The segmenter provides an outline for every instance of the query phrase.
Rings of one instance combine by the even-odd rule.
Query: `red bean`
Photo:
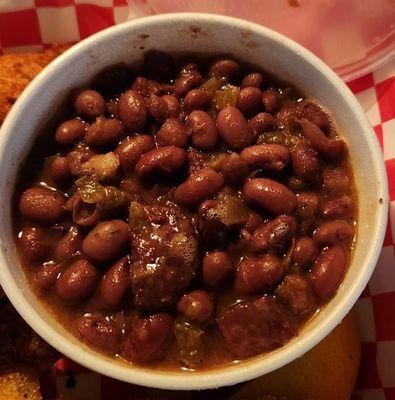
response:
[[[70,163],[68,158],[64,157],[56,156],[53,160],[50,166],[49,174],[50,174],[52,180],[57,184],[61,186],[64,186],[69,184],[73,176],[70,169]]]
[[[82,121],[78,118],[74,118],[66,121],[60,124],[55,133],[55,140],[59,143],[63,145],[71,145],[76,143],[82,139],[87,128],[87,124]]]
[[[79,251],[80,251],[82,246],[83,236],[78,227],[72,226],[69,230],[58,242],[55,248],[54,253],[54,259],[57,261],[62,261],[74,255]]]
[[[330,245],[334,245],[340,243],[350,243],[354,236],[354,227],[349,223],[345,221],[341,220],[335,220],[322,223],[314,232],[313,237],[314,241],[323,246]]]
[[[339,139],[331,139],[326,136],[318,127],[305,118],[302,118],[300,123],[303,131],[304,136],[309,140],[312,148],[325,158],[330,161],[339,159],[346,151],[346,146],[343,140]]]
[[[275,292],[276,297],[287,306],[294,315],[299,315],[307,313],[312,309],[314,302],[311,288],[308,280],[301,276],[296,274],[288,274],[284,279]]]
[[[208,285],[215,287],[221,285],[229,276],[233,270],[233,265],[227,253],[219,251],[209,253],[203,258],[202,273],[202,282]]]
[[[305,118],[325,132],[329,132],[331,124],[329,117],[325,111],[319,105],[308,100],[303,100],[302,102],[298,103],[296,111],[296,115],[300,118]]]
[[[264,223],[264,219],[258,214],[254,212],[251,211],[247,221],[244,227],[244,228],[248,233],[252,234]]]
[[[316,216],[319,210],[320,204],[320,199],[319,195],[313,192],[303,192],[305,193],[300,193],[296,195],[297,201],[297,215],[304,219],[312,218],[312,217]]]
[[[74,107],[77,113],[82,116],[91,119],[93,119],[105,113],[105,102],[103,97],[97,91],[88,89],[80,92],[76,97],[74,101]]]
[[[152,136],[148,135],[141,135],[143,134],[130,137],[128,137],[121,142],[115,150],[115,154],[118,155],[121,167],[124,172],[131,171],[137,163],[142,155],[146,153],[155,148],[155,142]]]
[[[115,309],[119,308],[127,293],[131,286],[131,280],[129,262],[128,258],[124,257],[111,267],[106,273],[103,277],[101,285],[101,295],[104,302],[107,307],[111,309]]]
[[[42,187],[33,187],[23,192],[19,202],[19,209],[22,216],[28,219],[38,223],[51,225],[57,222],[61,219],[63,212],[63,206],[65,202],[64,198],[56,192]]]
[[[236,106],[242,113],[247,118],[254,115],[258,113],[261,107],[262,103],[261,99],[262,97],[262,92],[258,88],[254,87],[246,87],[241,89],[238,95]]]
[[[304,236],[298,239],[295,243],[294,248],[292,252],[291,257],[292,262],[299,266],[303,268],[311,266],[315,261],[318,255],[318,247],[316,243],[310,237]]]
[[[320,167],[319,162],[317,156],[317,152],[310,147],[302,143],[300,143],[293,147],[290,152],[291,154],[292,164],[293,170],[295,175],[300,178],[309,182],[315,181],[319,176]]]
[[[66,301],[79,302],[84,300],[92,294],[96,286],[99,276],[94,266],[84,259],[81,259],[76,261],[61,274],[56,283],[56,289],[59,296],[62,299]]]
[[[128,360],[138,363],[149,363],[163,358],[173,336],[173,319],[167,314],[161,314],[157,314],[141,319],[139,319],[126,339],[122,347],[122,356]]]
[[[261,112],[257,114],[254,117],[249,120],[248,124],[255,136],[258,136],[263,134],[266,132],[271,131],[275,129],[277,124],[275,118],[270,114],[266,112]]]
[[[245,201],[252,205],[258,206],[274,214],[290,214],[296,208],[296,196],[285,186],[275,181],[264,178],[256,178],[249,180],[244,184],[242,194]]]
[[[224,310],[216,319],[219,329],[223,336],[228,349],[239,358],[246,358],[266,352],[282,346],[288,340],[296,334],[296,324],[293,318],[291,318],[286,309],[272,296],[268,295],[239,303]]]
[[[199,89],[193,89],[187,93],[184,99],[184,109],[188,112],[195,110],[204,110],[209,108],[211,104],[213,97],[213,93],[210,91]]]
[[[99,348],[108,352],[115,353],[119,349],[122,336],[122,331],[120,326],[113,321],[108,321],[105,317],[87,316],[83,316],[78,323],[78,331],[83,341],[87,342],[88,344]]]
[[[187,126],[188,132],[192,137],[192,141],[195,147],[204,150],[210,150],[214,149],[217,145],[218,139],[218,134],[216,126],[214,121],[210,115],[203,111],[197,110],[191,112],[187,119]]]
[[[137,91],[138,93],[144,97],[149,97],[150,94],[158,94],[160,90],[160,84],[155,81],[151,80],[141,77],[137,77],[134,82],[131,88],[133,91]]]
[[[198,71],[196,64],[189,64],[184,67],[180,75],[175,79],[174,84],[174,92],[176,96],[181,97],[185,95],[188,91],[198,86],[202,82],[202,77]]]
[[[226,182],[231,185],[236,186],[241,186],[244,182],[248,175],[249,175],[250,171],[249,167],[247,163],[238,153],[232,153],[225,157],[222,163],[221,168],[222,173]]]
[[[178,118],[172,118],[165,121],[156,135],[158,146],[174,146],[183,148],[187,146],[188,141],[188,137],[187,130],[185,126]]]
[[[47,237],[45,232],[42,228],[36,227],[24,227],[21,233],[18,237],[21,250],[24,258],[29,262],[37,262],[43,260],[47,255],[50,249],[50,244]]]
[[[323,172],[323,188],[326,193],[331,194],[342,194],[350,189],[350,179],[342,168],[336,167],[338,168],[326,168]]]
[[[242,260],[236,268],[235,290],[241,293],[248,294],[256,294],[265,292],[271,288],[280,281],[284,271],[282,266],[278,258],[271,254],[266,254],[259,257],[249,257]]]
[[[192,321],[206,322],[212,319],[214,312],[214,302],[212,296],[208,293],[204,291],[200,290],[196,290],[183,295],[177,304],[177,308],[178,312],[182,314],[187,318]]]
[[[255,136],[241,112],[236,108],[231,106],[227,106],[219,112],[216,121],[218,132],[220,136],[228,146],[235,150],[240,150],[253,144],[255,140]]]
[[[260,168],[268,170],[276,171],[280,171],[288,164],[290,157],[290,153],[287,147],[277,144],[258,144],[260,145],[251,146],[244,149],[241,153],[241,158],[248,163],[250,167],[255,168]]]
[[[159,121],[164,121],[167,117],[168,119],[169,112],[168,108],[167,103],[163,98],[158,96],[154,94],[151,94],[148,99],[147,105],[149,114],[154,120]]]
[[[250,240],[250,249],[255,252],[263,251],[272,248],[283,248],[290,240],[294,236],[296,229],[296,222],[294,217],[283,215],[285,216],[280,216],[264,224],[255,231]]]
[[[266,112],[272,114],[279,110],[281,106],[281,99],[280,94],[277,90],[273,89],[269,89],[262,92],[262,101]]]
[[[230,59],[223,59],[216,62],[210,67],[209,74],[216,77],[224,77],[228,79],[233,79],[237,77],[240,73],[240,68],[239,64],[235,61]]]
[[[104,264],[112,261],[117,258],[121,257],[123,252],[127,247],[129,243],[130,237],[128,224],[121,220],[113,220],[100,223],[88,233],[83,242],[82,247],[82,251],[85,257],[91,262],[95,264]]]
[[[164,95],[163,94],[162,99],[166,102],[168,110],[168,117],[171,118],[178,118],[181,111],[181,106],[180,102],[175,95]]]
[[[150,151],[142,155],[135,168],[136,172],[139,177],[148,177],[159,173],[172,174],[184,166],[187,158],[185,150],[174,146],[165,146]]]
[[[197,206],[205,200],[213,197],[217,194],[224,184],[224,181],[222,176],[210,168],[203,168],[193,174],[183,183],[177,188],[174,194],[174,198],[176,202],[185,206]]]
[[[190,175],[196,172],[204,167],[205,165],[204,161],[200,152],[196,151],[193,147],[189,147],[187,151],[188,167],[188,175]]]
[[[137,92],[133,90],[128,90],[121,96],[118,103],[119,113],[120,118],[126,129],[132,133],[135,133],[142,130],[145,125],[147,117],[147,108],[146,103],[143,97]]]
[[[87,203],[84,202],[79,194],[78,194],[73,198],[68,199],[73,203],[69,205],[69,200],[66,204],[67,208],[72,207],[73,221],[74,223],[85,228],[91,228],[99,222],[103,215],[102,210],[100,210],[97,204]]]
[[[245,76],[242,81],[241,86],[241,88],[250,87],[252,87],[261,88],[263,83],[263,77],[261,73],[255,72],[256,73],[251,73]]]
[[[86,132],[85,138],[85,142],[90,146],[107,146],[116,145],[125,135],[125,131],[124,127],[120,121],[116,119],[108,119],[104,117],[98,117],[94,123],[90,125]]]
[[[66,156],[68,160],[70,168],[70,172],[74,175],[80,175],[83,169],[83,164],[89,160],[93,156],[96,154],[88,147],[84,145],[80,144],[73,148]]]
[[[329,219],[337,219],[348,218],[352,215],[353,209],[353,202],[351,198],[346,195],[342,195],[325,200],[322,207],[322,217]]]
[[[347,265],[347,259],[348,259],[346,251],[340,246],[332,246],[324,249],[319,256],[314,265],[309,276],[311,285],[316,295],[323,299],[328,299],[334,295],[342,281],[344,277]]]
[[[64,268],[62,264],[50,262],[51,263],[45,263],[39,267],[35,275],[34,281],[36,286],[41,290],[49,290],[53,288],[56,284],[57,278]]]

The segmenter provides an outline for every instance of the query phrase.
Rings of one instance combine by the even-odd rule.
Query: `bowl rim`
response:
[[[384,201],[378,212],[376,241],[367,257],[364,273],[359,274],[351,289],[344,295],[341,302],[325,317],[325,322],[298,337],[292,345],[273,356],[243,362],[240,366],[236,364],[215,369],[192,373],[154,370],[120,365],[84,348],[81,343],[77,344],[72,343],[42,318],[39,313],[29,302],[14,280],[9,270],[3,244],[0,254],[0,281],[6,294],[18,312],[37,333],[52,346],[81,365],[107,376],[127,382],[154,388],[184,390],[215,388],[234,384],[260,376],[279,368],[304,354],[331,332],[353,306],[366,285],[374,269],[380,253],[385,233],[388,210],[388,193],[386,172],[379,143],[359,103],[344,82],[321,60],[305,48],[281,34],[259,25],[240,19],[213,14],[193,13],[176,13],[145,17],[108,28],[84,40],[72,47],[46,67],[29,85],[21,95],[9,113],[1,128],[0,143],[0,161],[7,150],[7,143],[15,121],[27,110],[29,101],[45,82],[46,78],[56,74],[58,68],[69,59],[77,57],[94,43],[129,30],[131,26],[136,27],[144,27],[177,21],[197,23],[209,20],[226,26],[251,30],[259,35],[268,37],[273,43],[297,54],[316,69],[337,89],[353,111],[364,130],[364,135],[370,146],[376,169],[379,173],[378,180],[379,195]]]

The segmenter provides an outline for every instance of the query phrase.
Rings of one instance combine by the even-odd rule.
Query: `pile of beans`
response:
[[[17,207],[15,222],[17,242],[25,272],[37,294],[67,328],[91,347],[133,363],[165,368],[203,369],[261,354],[279,347],[297,334],[300,325],[335,294],[345,275],[350,258],[355,230],[356,196],[345,143],[338,135],[330,115],[314,100],[305,98],[294,88],[257,69],[227,58],[208,61],[197,58],[177,60],[165,53],[149,52],[140,70],[134,71],[122,64],[106,70],[93,80],[90,87],[74,91],[70,98],[70,109],[63,110],[66,117],[45,139],[48,146],[36,146],[22,168],[16,189]]]

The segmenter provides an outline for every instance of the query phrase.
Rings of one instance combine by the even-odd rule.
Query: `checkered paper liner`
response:
[[[362,345],[362,364],[355,394],[362,400],[395,400],[395,211],[395,60],[393,60],[374,72],[348,83],[367,114],[382,147],[388,176],[390,197],[389,220],[383,247],[377,266],[368,285],[361,296],[356,306]],[[145,0],[137,0],[129,7],[127,0],[0,0],[0,54],[42,50],[47,44],[77,42],[102,29],[125,21],[130,18],[152,13]],[[43,378],[44,399],[55,399],[60,393],[71,394],[75,400],[146,399],[148,393],[146,389],[116,381],[84,369],[69,360],[61,359],[56,366],[57,375]],[[224,398],[225,392],[217,393],[216,398]],[[195,398],[204,398],[197,394]]]

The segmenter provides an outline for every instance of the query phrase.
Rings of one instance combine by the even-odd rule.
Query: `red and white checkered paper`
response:
[[[390,202],[389,221],[383,248],[376,268],[367,287],[356,305],[359,327],[362,343],[362,364],[355,394],[362,400],[395,400],[395,202],[395,59],[386,65],[374,72],[350,82],[349,86],[356,96],[367,114],[382,147],[389,181]],[[100,30],[115,24],[123,22],[130,18],[152,13],[145,0],[136,0],[129,8],[127,0],[0,0],[0,54],[27,51],[40,51],[46,44],[76,42]],[[146,389],[116,381],[84,369],[69,360],[61,359],[56,366],[56,375],[43,379],[44,399],[55,399],[60,393],[72,395],[75,400],[139,399],[156,398],[155,394],[149,393]],[[221,391],[212,393],[216,399],[227,398],[227,393]],[[212,398],[207,394],[195,394],[193,398]]]

